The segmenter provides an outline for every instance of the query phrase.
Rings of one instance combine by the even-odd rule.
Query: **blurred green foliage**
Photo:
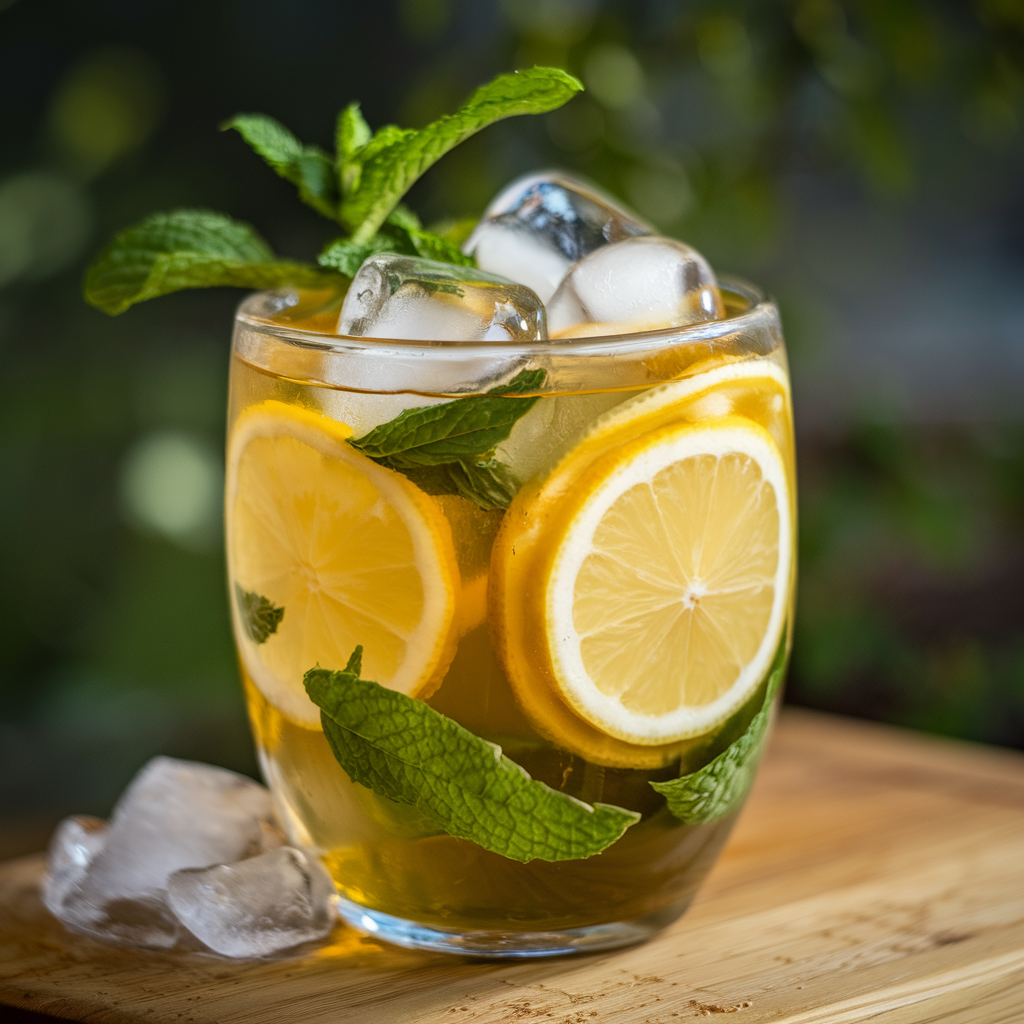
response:
[[[863,423],[839,442],[806,445],[801,461],[801,576],[790,696],[815,706],[873,717],[942,734],[1021,746],[1024,739],[1024,591],[1024,429],[1019,425],[917,429],[876,420]]]
[[[1000,257],[1010,269],[1022,264],[1021,119],[1024,109],[1024,2],[1020,0],[501,0],[407,0],[366,6],[318,0],[155,0],[146,6],[111,0],[0,3],[0,633],[0,803],[9,812],[103,810],[141,761],[158,750],[255,771],[229,636],[218,507],[228,338],[236,294],[173,295],[111,321],[82,304],[77,285],[87,255],[119,229],[155,210],[186,204],[221,209],[256,224],[280,253],[310,259],[331,232],[216,124],[240,110],[266,110],[310,141],[329,146],[335,111],[358,98],[371,123],[425,124],[499,70],[557,64],[584,78],[588,92],[552,115],[500,124],[451,153],[414,188],[411,204],[426,218],[476,215],[499,187],[519,172],[554,163],[584,172],[622,196],[663,229],[702,248],[718,269],[752,276],[780,295],[797,381],[803,527],[800,612],[789,695],[801,702],[972,738],[1024,746],[1024,432],[1018,419],[952,423],[941,402],[913,423],[886,406],[888,381],[879,374],[877,414],[800,421],[801,410],[833,405],[807,370],[836,351],[841,319],[817,266],[826,247],[838,266],[873,262],[878,254],[824,230],[810,256],[803,237],[828,203],[846,203],[854,220],[985,231],[997,223],[1008,240]]]

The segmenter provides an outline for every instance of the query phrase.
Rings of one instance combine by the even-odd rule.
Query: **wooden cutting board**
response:
[[[751,799],[721,860],[686,916],[656,939],[630,950],[549,961],[503,964],[397,950],[339,926],[331,945],[305,957],[258,963],[235,963],[189,954],[161,954],[119,949],[67,934],[39,905],[36,888],[44,864],[39,856],[0,864],[0,1001],[78,1021],[244,1024],[449,1024],[673,1024],[693,1018],[735,1013],[736,1024],[816,1024],[865,1021],[999,1024],[1024,1021],[1024,756],[963,745],[817,714],[785,711]]]

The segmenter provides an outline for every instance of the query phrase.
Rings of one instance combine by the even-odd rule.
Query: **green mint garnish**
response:
[[[275,605],[265,597],[257,593],[245,590],[236,583],[235,592],[239,613],[246,632],[255,643],[262,644],[275,632],[283,618],[285,609]]]
[[[336,168],[340,189],[343,194],[350,194],[358,187],[361,171],[361,165],[356,157],[372,138],[373,132],[363,117],[358,103],[352,102],[340,112],[337,120],[335,137],[336,149]]]
[[[87,272],[83,289],[88,302],[111,315],[119,314],[135,303],[183,289],[228,285],[254,289],[276,288],[286,284],[316,287],[338,277],[316,266],[276,260],[268,245],[251,226],[216,213],[200,210],[179,210],[151,216],[141,223],[120,233],[97,257]]]
[[[319,266],[277,259],[253,228],[220,214],[186,209],[157,215],[117,235],[88,269],[84,283],[85,300],[114,316],[138,302],[181,289],[227,285],[255,289],[295,286],[341,286],[368,256],[383,250],[472,266],[458,248],[459,237],[429,231],[399,202],[415,181],[445,153],[487,125],[513,115],[547,112],[563,104],[583,87],[576,79],[557,68],[537,68],[500,76],[477,90],[463,108],[417,131],[386,125],[373,134],[354,102],[340,113],[335,132],[336,154],[332,157],[317,147],[304,144],[276,120],[261,114],[238,114],[222,127],[236,131],[277,173],[297,186],[300,199],[347,231],[320,254]]]
[[[699,770],[669,781],[649,783],[655,790],[665,796],[669,812],[686,824],[708,823],[722,817],[736,809],[748,793],[762,755],[773,702],[781,686],[784,674],[786,639],[784,635],[769,673],[763,703],[745,732],[720,754]]]
[[[602,803],[587,804],[536,781],[501,752],[501,748],[478,737],[428,705],[360,677],[362,648],[358,646],[343,671],[314,668],[305,674],[304,685],[311,700],[320,707],[323,728],[334,755],[351,780],[393,801],[411,806],[452,836],[470,841],[494,853],[521,862],[574,860],[594,856],[616,841],[640,816],[635,812]]]
[[[437,405],[413,408],[348,443],[375,461],[404,474],[430,494],[460,494],[486,509],[506,509],[519,486],[514,476],[493,454],[495,446],[507,439],[515,423],[533,407],[539,397],[507,397],[539,389],[545,380],[546,370],[522,370],[507,384],[492,389],[485,395],[472,396]]]
[[[301,200],[328,218],[335,219],[339,194],[339,186],[334,160],[319,147],[303,145],[289,130],[271,117],[260,114],[239,114],[220,126],[222,130],[237,130],[257,154],[282,177],[297,186]]]
[[[402,255],[417,256],[463,266],[473,266],[473,260],[464,254],[457,245],[443,237],[423,229],[417,216],[401,204],[392,212],[382,230],[365,242],[357,242],[351,239],[338,239],[328,245],[317,258],[319,264],[353,277],[365,259],[379,252],[394,252]]]
[[[386,125],[361,147],[353,146],[347,157],[349,169],[358,165],[358,172],[348,170],[356,185],[346,187],[344,168],[342,174],[344,192],[340,210],[341,220],[356,241],[366,241],[376,234],[398,202],[421,175],[443,155],[472,135],[494,122],[515,115],[545,113],[561,106],[584,88],[576,78],[557,68],[534,68],[500,76],[478,89],[457,113],[444,116],[417,132]]]

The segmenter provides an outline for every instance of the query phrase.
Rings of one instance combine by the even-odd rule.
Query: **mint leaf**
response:
[[[239,114],[223,124],[221,130],[236,130],[258,155],[282,177],[297,186],[301,200],[329,219],[337,220],[338,214],[339,187],[335,165],[329,156],[316,146],[305,146],[285,127],[269,116],[260,114]]]
[[[136,303],[185,288],[228,286],[261,289],[293,285],[319,287],[338,279],[332,272],[311,265],[277,260],[267,244],[251,226],[219,214],[201,210],[180,210],[151,216],[141,223],[121,232],[99,253],[85,275],[84,296],[90,304],[114,316]]]
[[[372,132],[362,115],[359,103],[352,102],[342,110],[338,117],[335,135],[336,161],[339,183],[342,194],[346,195],[358,186],[362,168],[356,157],[372,138]]]
[[[416,255],[425,258],[467,267],[475,267],[475,260],[462,252],[459,246],[444,238],[427,230],[419,229],[414,229],[407,232],[411,244]]]
[[[244,589],[236,583],[235,591],[239,612],[244,628],[252,640],[258,644],[264,643],[277,629],[284,616],[284,608],[275,605],[262,595]]]
[[[335,270],[349,277],[354,277],[365,260],[379,252],[398,252],[405,255],[415,254],[402,248],[400,241],[390,234],[379,233],[364,242],[355,242],[350,239],[338,239],[328,244],[317,258],[318,265]]]
[[[486,510],[506,509],[519,488],[519,482],[507,467],[493,456],[493,448],[508,437],[514,424],[533,407],[539,397],[506,397],[540,389],[546,377],[546,370],[522,370],[507,384],[493,388],[486,395],[472,396],[437,405],[410,409],[349,443],[378,463],[402,473],[428,494],[459,494]]]
[[[763,703],[745,732],[718,756],[698,771],[664,782],[650,782],[652,788],[665,796],[668,808],[673,815],[686,824],[696,824],[714,821],[736,809],[748,793],[762,755],[773,701],[781,686],[784,674],[786,647],[786,638],[784,634],[770,670]]]
[[[505,396],[537,390],[544,382],[546,370],[522,370],[509,384],[491,389],[486,395],[472,396],[437,405],[408,409],[392,420],[349,442],[369,457],[400,470],[418,466],[440,465],[460,461],[476,461],[489,455],[495,446],[506,439],[515,423],[533,407],[539,396],[518,398]]]
[[[605,804],[588,805],[536,781],[501,752],[501,748],[478,737],[424,703],[360,677],[362,648],[358,646],[343,671],[314,668],[305,674],[304,685],[311,700],[320,707],[323,728],[334,755],[351,780],[393,801],[412,806],[452,836],[470,841],[494,853],[519,862],[576,860],[596,855],[616,841],[640,816],[635,812]]]
[[[507,509],[519,488],[520,483],[505,465],[498,460],[492,458],[474,462],[461,461],[432,466],[409,466],[400,471],[425,492],[432,495],[455,494],[466,498],[487,511]]]
[[[318,257],[318,264],[336,270],[353,278],[365,260],[379,252],[392,252],[402,255],[417,256],[472,268],[475,264],[473,257],[466,256],[456,244],[422,228],[418,216],[400,203],[389,216],[386,224],[379,232],[361,243],[348,238],[340,238],[328,244]]]
[[[457,493],[485,510],[502,510],[508,508],[519,489],[520,482],[503,463],[494,458],[473,462],[461,461],[441,467],[447,471]]]
[[[393,235],[398,234],[403,235],[410,249],[409,254],[448,263],[469,267],[475,267],[475,260],[461,251],[460,243],[432,231],[424,229],[418,216],[404,204],[399,203],[389,215],[386,224],[386,229]]]
[[[578,80],[559,68],[537,68],[501,75],[477,90],[456,114],[446,115],[419,131],[387,126],[379,130],[358,153],[360,168],[357,183],[346,192],[341,201],[341,219],[357,242],[367,241],[376,234],[391,211],[416,180],[443,155],[470,136],[495,121],[515,115],[547,112],[562,105],[583,88]]]

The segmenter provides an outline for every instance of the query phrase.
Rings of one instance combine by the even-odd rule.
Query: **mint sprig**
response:
[[[335,219],[339,195],[339,185],[334,162],[320,147],[304,145],[286,128],[274,119],[264,114],[239,114],[224,123],[220,130],[236,130],[259,156],[280,175],[298,188],[300,199],[326,217]]]
[[[576,79],[557,68],[537,68],[500,76],[477,90],[463,108],[417,131],[388,125],[372,133],[355,102],[344,108],[336,121],[334,156],[314,146],[304,144],[279,122],[263,114],[238,114],[222,126],[236,131],[277,174],[296,185],[301,200],[347,231],[320,254],[319,265],[277,259],[254,229],[221,214],[192,210],[158,214],[120,233],[97,257],[84,278],[84,296],[89,303],[114,316],[136,303],[180,289],[228,285],[254,289],[294,286],[342,286],[374,252],[389,251],[471,265],[453,240],[427,230],[399,202],[413,183],[446,152],[487,125],[513,115],[547,112],[563,104],[583,87]]]
[[[492,389],[484,395],[472,396],[436,405],[408,409],[392,420],[378,426],[359,438],[348,440],[351,445],[376,462],[402,473],[430,494],[460,494],[485,509],[503,509],[508,507],[518,488],[518,482],[506,466],[494,457],[494,448],[508,437],[515,423],[533,407],[539,396],[514,397],[540,389],[546,377],[546,370],[522,370],[507,384]]]
[[[250,225],[210,211],[185,209],[151,216],[138,225],[121,232],[96,258],[85,276],[84,293],[87,301],[108,314],[117,315],[136,303],[186,288],[201,288],[227,285],[253,289],[277,288],[287,284],[316,287],[337,279],[337,275],[316,266],[276,260],[269,246]]]
[[[361,165],[356,157],[373,136],[372,131],[362,115],[360,105],[354,101],[344,108],[338,116],[335,135],[336,153],[336,166],[340,190],[343,194],[348,194],[358,187],[361,171]]]
[[[424,703],[360,677],[362,648],[358,646],[343,671],[314,668],[305,674],[304,685],[311,700],[320,707],[323,728],[334,755],[351,780],[397,803],[412,806],[450,835],[470,841],[494,853],[520,862],[576,860],[596,855],[616,841],[641,816],[623,808],[597,803],[589,805],[532,779],[526,771],[503,755],[501,748],[478,737]]]
[[[345,190],[340,210],[342,223],[349,228],[353,239],[360,242],[369,240],[384,223],[391,211],[417,179],[444,154],[469,137],[494,122],[515,115],[545,113],[561,106],[584,87],[578,80],[560,69],[537,67],[500,76],[478,89],[458,112],[443,117],[418,131],[388,126],[380,130],[364,145],[351,153],[348,160],[360,166],[355,186]]]
[[[417,256],[462,266],[473,266],[473,260],[464,254],[458,246],[441,236],[424,229],[418,217],[410,210],[400,204],[389,216],[388,221],[380,231],[364,242],[343,238],[330,243],[319,255],[317,261],[320,265],[353,277],[365,260],[379,252],[393,252],[403,255]]]
[[[737,809],[749,791],[762,755],[773,703],[782,683],[785,668],[786,640],[785,635],[779,646],[769,673],[762,704],[744,733],[720,754],[698,771],[664,782],[650,782],[651,787],[665,796],[669,811],[684,824],[698,824],[714,821]]]

